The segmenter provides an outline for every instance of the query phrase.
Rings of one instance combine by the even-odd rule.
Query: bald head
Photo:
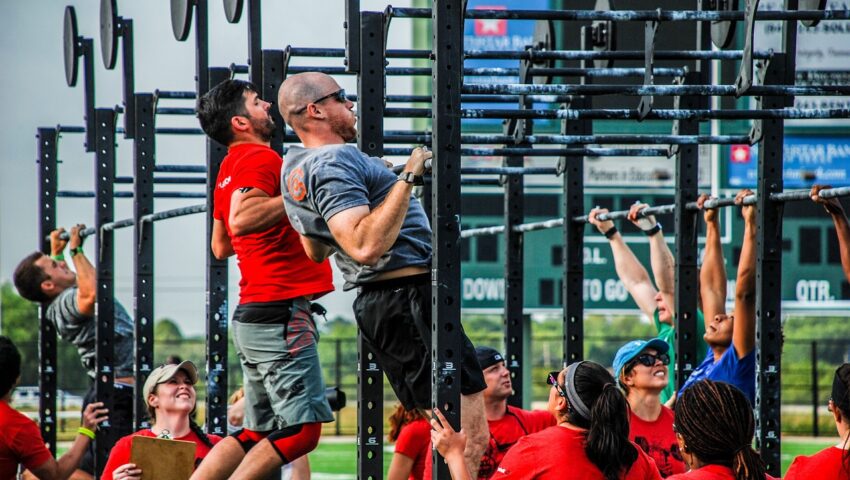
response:
[[[283,82],[279,90],[278,99],[279,110],[285,122],[294,128],[301,128],[303,119],[303,110],[309,102],[321,97],[331,90],[339,87],[333,78],[323,73],[315,72],[307,72],[290,76]]]

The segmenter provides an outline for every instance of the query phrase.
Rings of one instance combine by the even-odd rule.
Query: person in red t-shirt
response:
[[[478,475],[478,479],[488,479],[494,475],[499,464],[509,449],[523,436],[541,431],[556,424],[555,417],[547,411],[539,410],[531,411],[508,405],[507,400],[513,393],[510,372],[506,366],[504,358],[497,350],[486,346],[480,346],[475,348],[478,360],[483,372],[487,387],[484,393],[485,408],[490,434],[490,441],[482,459]]]
[[[687,469],[681,456],[673,429],[674,419],[673,410],[661,404],[661,396],[669,381],[668,366],[670,362],[668,343],[660,338],[655,338],[648,341],[638,340],[631,341],[622,346],[616,353],[613,365],[614,375],[624,392],[630,405],[630,439],[643,449],[655,462],[662,477],[678,473],[684,473]]]
[[[825,449],[812,456],[799,456],[795,458],[785,475],[784,480],[823,479],[850,480],[850,392],[850,364],[845,363],[836,370],[833,381],[832,394],[829,403],[829,409],[833,416],[840,439],[837,445]]]
[[[149,416],[153,424],[150,429],[145,429],[123,437],[113,446],[100,480],[141,480],[143,471],[130,461],[133,438],[139,436],[165,438],[176,440],[194,442],[197,446],[195,454],[195,467],[222,438],[218,436],[204,433],[192,418],[196,403],[196,394],[194,386],[198,379],[197,367],[190,361],[184,361],[178,364],[167,364],[156,368],[151,372],[144,385],[142,394],[146,404]]]
[[[675,430],[680,452],[691,471],[670,476],[666,480],[774,480],[766,471],[765,465],[759,455],[752,447],[755,424],[752,407],[744,393],[732,384],[705,379],[698,382],[680,394],[675,404]]]
[[[98,424],[106,420],[107,409],[100,408],[103,404],[99,402],[89,404],[83,412],[82,425],[77,436],[67,452],[56,461],[46,447],[38,427],[31,419],[12,408],[10,404],[13,391],[20,378],[21,359],[20,352],[8,337],[0,336],[0,426],[0,478],[7,479],[16,478],[20,464],[39,480],[65,480],[73,474],[87,450]]]
[[[418,409],[406,410],[400,403],[393,414],[389,417],[390,429],[388,436],[389,442],[396,442],[394,454],[391,461],[387,475],[387,480],[423,480],[426,461],[426,457],[430,451],[430,433],[431,427],[427,419],[422,415]]]
[[[610,373],[602,366],[593,362],[584,361],[574,363],[562,371],[549,373],[548,383],[552,385],[549,396],[549,410],[557,419],[558,425],[522,438],[508,451],[492,479],[532,479],[551,480],[567,478],[575,480],[656,480],[661,478],[653,460],[628,439],[629,423],[627,402]]]
[[[269,113],[270,103],[260,99],[255,86],[246,81],[227,80],[214,87],[198,101],[198,118],[208,137],[229,148],[220,168],[214,192],[213,224],[211,245],[214,255],[220,259],[236,255],[241,274],[239,304],[233,315],[231,335],[242,366],[246,403],[244,428],[218,445],[196,471],[193,478],[206,480],[224,478],[264,478],[284,465],[314,449],[318,443],[322,423],[333,421],[333,416],[324,394],[325,389],[317,352],[318,335],[312,313],[311,301],[333,290],[331,269],[328,262],[315,263],[305,255],[299,235],[292,227],[285,213],[280,182],[282,159],[269,145],[276,126]]]

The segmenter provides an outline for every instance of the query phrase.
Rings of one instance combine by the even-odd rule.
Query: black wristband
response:
[[[661,224],[660,223],[656,223],[656,225],[651,228],[647,230],[644,230],[645,235],[650,236],[650,237],[656,234],[662,230]]]
[[[618,233],[616,226],[613,226],[603,234],[607,239],[611,239],[614,235]]]

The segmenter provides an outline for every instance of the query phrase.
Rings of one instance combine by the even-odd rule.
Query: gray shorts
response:
[[[302,297],[288,301],[239,305],[234,313],[231,332],[234,345],[242,366],[245,397],[245,414],[243,427],[254,431],[265,432],[305,423],[328,422],[335,420],[325,397],[325,388],[317,350],[318,334],[310,310],[310,303]]]

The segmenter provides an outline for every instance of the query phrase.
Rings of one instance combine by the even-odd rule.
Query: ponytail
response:
[[[588,429],[584,451],[588,458],[603,474],[606,480],[619,480],[638,458],[638,451],[629,439],[629,408],[626,398],[617,387],[611,374],[602,366],[594,362],[582,361],[569,366],[565,375],[565,387],[568,406],[568,421],[575,426]]]
[[[634,446],[629,439],[629,424],[628,405],[624,396],[613,383],[606,383],[591,409],[590,427],[587,436],[585,451],[589,460],[601,470],[606,480],[616,480],[622,477],[623,473],[628,470],[638,457],[638,453]]]
[[[754,451],[751,445],[748,444],[743,446],[736,451],[732,461],[732,469],[736,480],[761,480],[765,478],[766,473],[766,469],[763,462],[758,453]]]
[[[207,435],[199,425],[190,417],[190,430],[196,434],[199,438],[203,444],[212,449],[213,444]]]

